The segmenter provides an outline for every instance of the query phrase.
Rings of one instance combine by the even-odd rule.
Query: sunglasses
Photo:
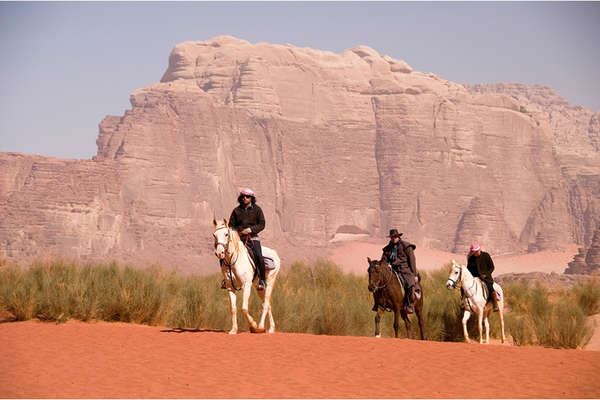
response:
[[[252,196],[248,195],[243,195],[240,197],[245,198],[252,198]]]

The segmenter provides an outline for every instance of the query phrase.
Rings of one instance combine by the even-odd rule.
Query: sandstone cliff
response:
[[[594,235],[591,244],[588,249],[583,248],[579,248],[578,254],[575,255],[573,261],[569,262],[568,267],[565,271],[565,274],[586,274],[590,275],[593,274],[597,275],[600,274],[600,225]]]
[[[573,108],[548,89],[516,85],[471,87],[449,82],[433,74],[416,72],[405,62],[381,55],[364,45],[337,54],[289,45],[252,44],[232,37],[220,37],[202,42],[186,42],[174,47],[162,81],[131,94],[132,109],[121,116],[107,116],[100,125],[97,157],[88,161],[58,160],[8,153],[0,154],[0,250],[11,258],[48,251],[68,255],[121,257],[133,260],[153,260],[179,266],[212,265],[212,215],[229,217],[238,188],[249,185],[257,192],[267,220],[264,242],[288,252],[360,235],[383,236],[390,227],[400,228],[411,241],[438,250],[464,252],[471,241],[480,241],[494,254],[540,250],[565,242],[589,243],[600,216],[599,114],[580,108]]]

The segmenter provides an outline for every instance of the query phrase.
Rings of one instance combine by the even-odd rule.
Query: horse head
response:
[[[455,289],[462,285],[462,272],[464,267],[459,264],[453,259],[452,261],[452,265],[450,273],[448,280],[446,284],[447,289]]]
[[[388,268],[383,261],[371,260],[368,256],[367,258],[369,265],[368,270],[369,282],[368,289],[371,293],[385,286],[384,281],[385,281],[384,272],[384,268]]]
[[[221,260],[225,258],[231,239],[231,233],[229,228],[227,224],[227,221],[224,217],[222,221],[217,221],[213,218],[213,223],[215,230],[213,234],[215,241],[214,240],[215,253],[216,257]]]

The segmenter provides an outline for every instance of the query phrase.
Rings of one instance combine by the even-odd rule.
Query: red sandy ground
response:
[[[30,321],[0,324],[0,397],[19,398],[79,398],[83,397],[104,398],[189,398],[193,397],[210,398],[299,398],[388,398],[393,397],[528,398],[600,398],[600,352],[588,351],[455,343],[423,342],[404,339],[380,339],[361,337],[341,337],[294,334],[253,335],[248,333],[230,336],[225,333],[193,331],[174,332],[164,328],[118,323],[92,323],[70,322],[60,325]]]

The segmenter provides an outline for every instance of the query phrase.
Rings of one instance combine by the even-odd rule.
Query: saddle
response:
[[[275,263],[273,259],[269,257],[263,255],[263,261],[265,266],[265,270],[271,270],[275,269]],[[251,264],[256,274],[256,266],[254,260],[255,257],[254,254],[252,247],[246,243],[245,246],[248,252]]]
[[[483,294],[486,299],[486,305],[490,303],[492,303],[492,298],[488,291],[487,285],[486,284],[482,282],[482,286]],[[474,308],[469,299],[465,296],[463,288],[461,286],[461,298],[465,307],[469,306],[470,310]],[[499,302],[502,298],[502,297],[501,293],[497,290],[495,290],[496,295]],[[480,281],[479,277],[474,279],[479,279]]]
[[[484,282],[483,285],[483,292],[484,296],[487,300],[486,299],[486,304],[490,303],[493,300],[489,292],[488,294],[488,288],[486,284]],[[493,289],[496,294],[498,300],[502,299],[501,298],[501,293],[497,290]]]
[[[421,277],[419,272],[417,272],[417,277],[418,281],[414,286],[414,291],[415,301],[419,300],[421,296],[422,290],[420,283],[421,281]],[[393,268],[392,269],[403,289],[405,289],[406,288],[404,278],[401,276],[403,275]]]

